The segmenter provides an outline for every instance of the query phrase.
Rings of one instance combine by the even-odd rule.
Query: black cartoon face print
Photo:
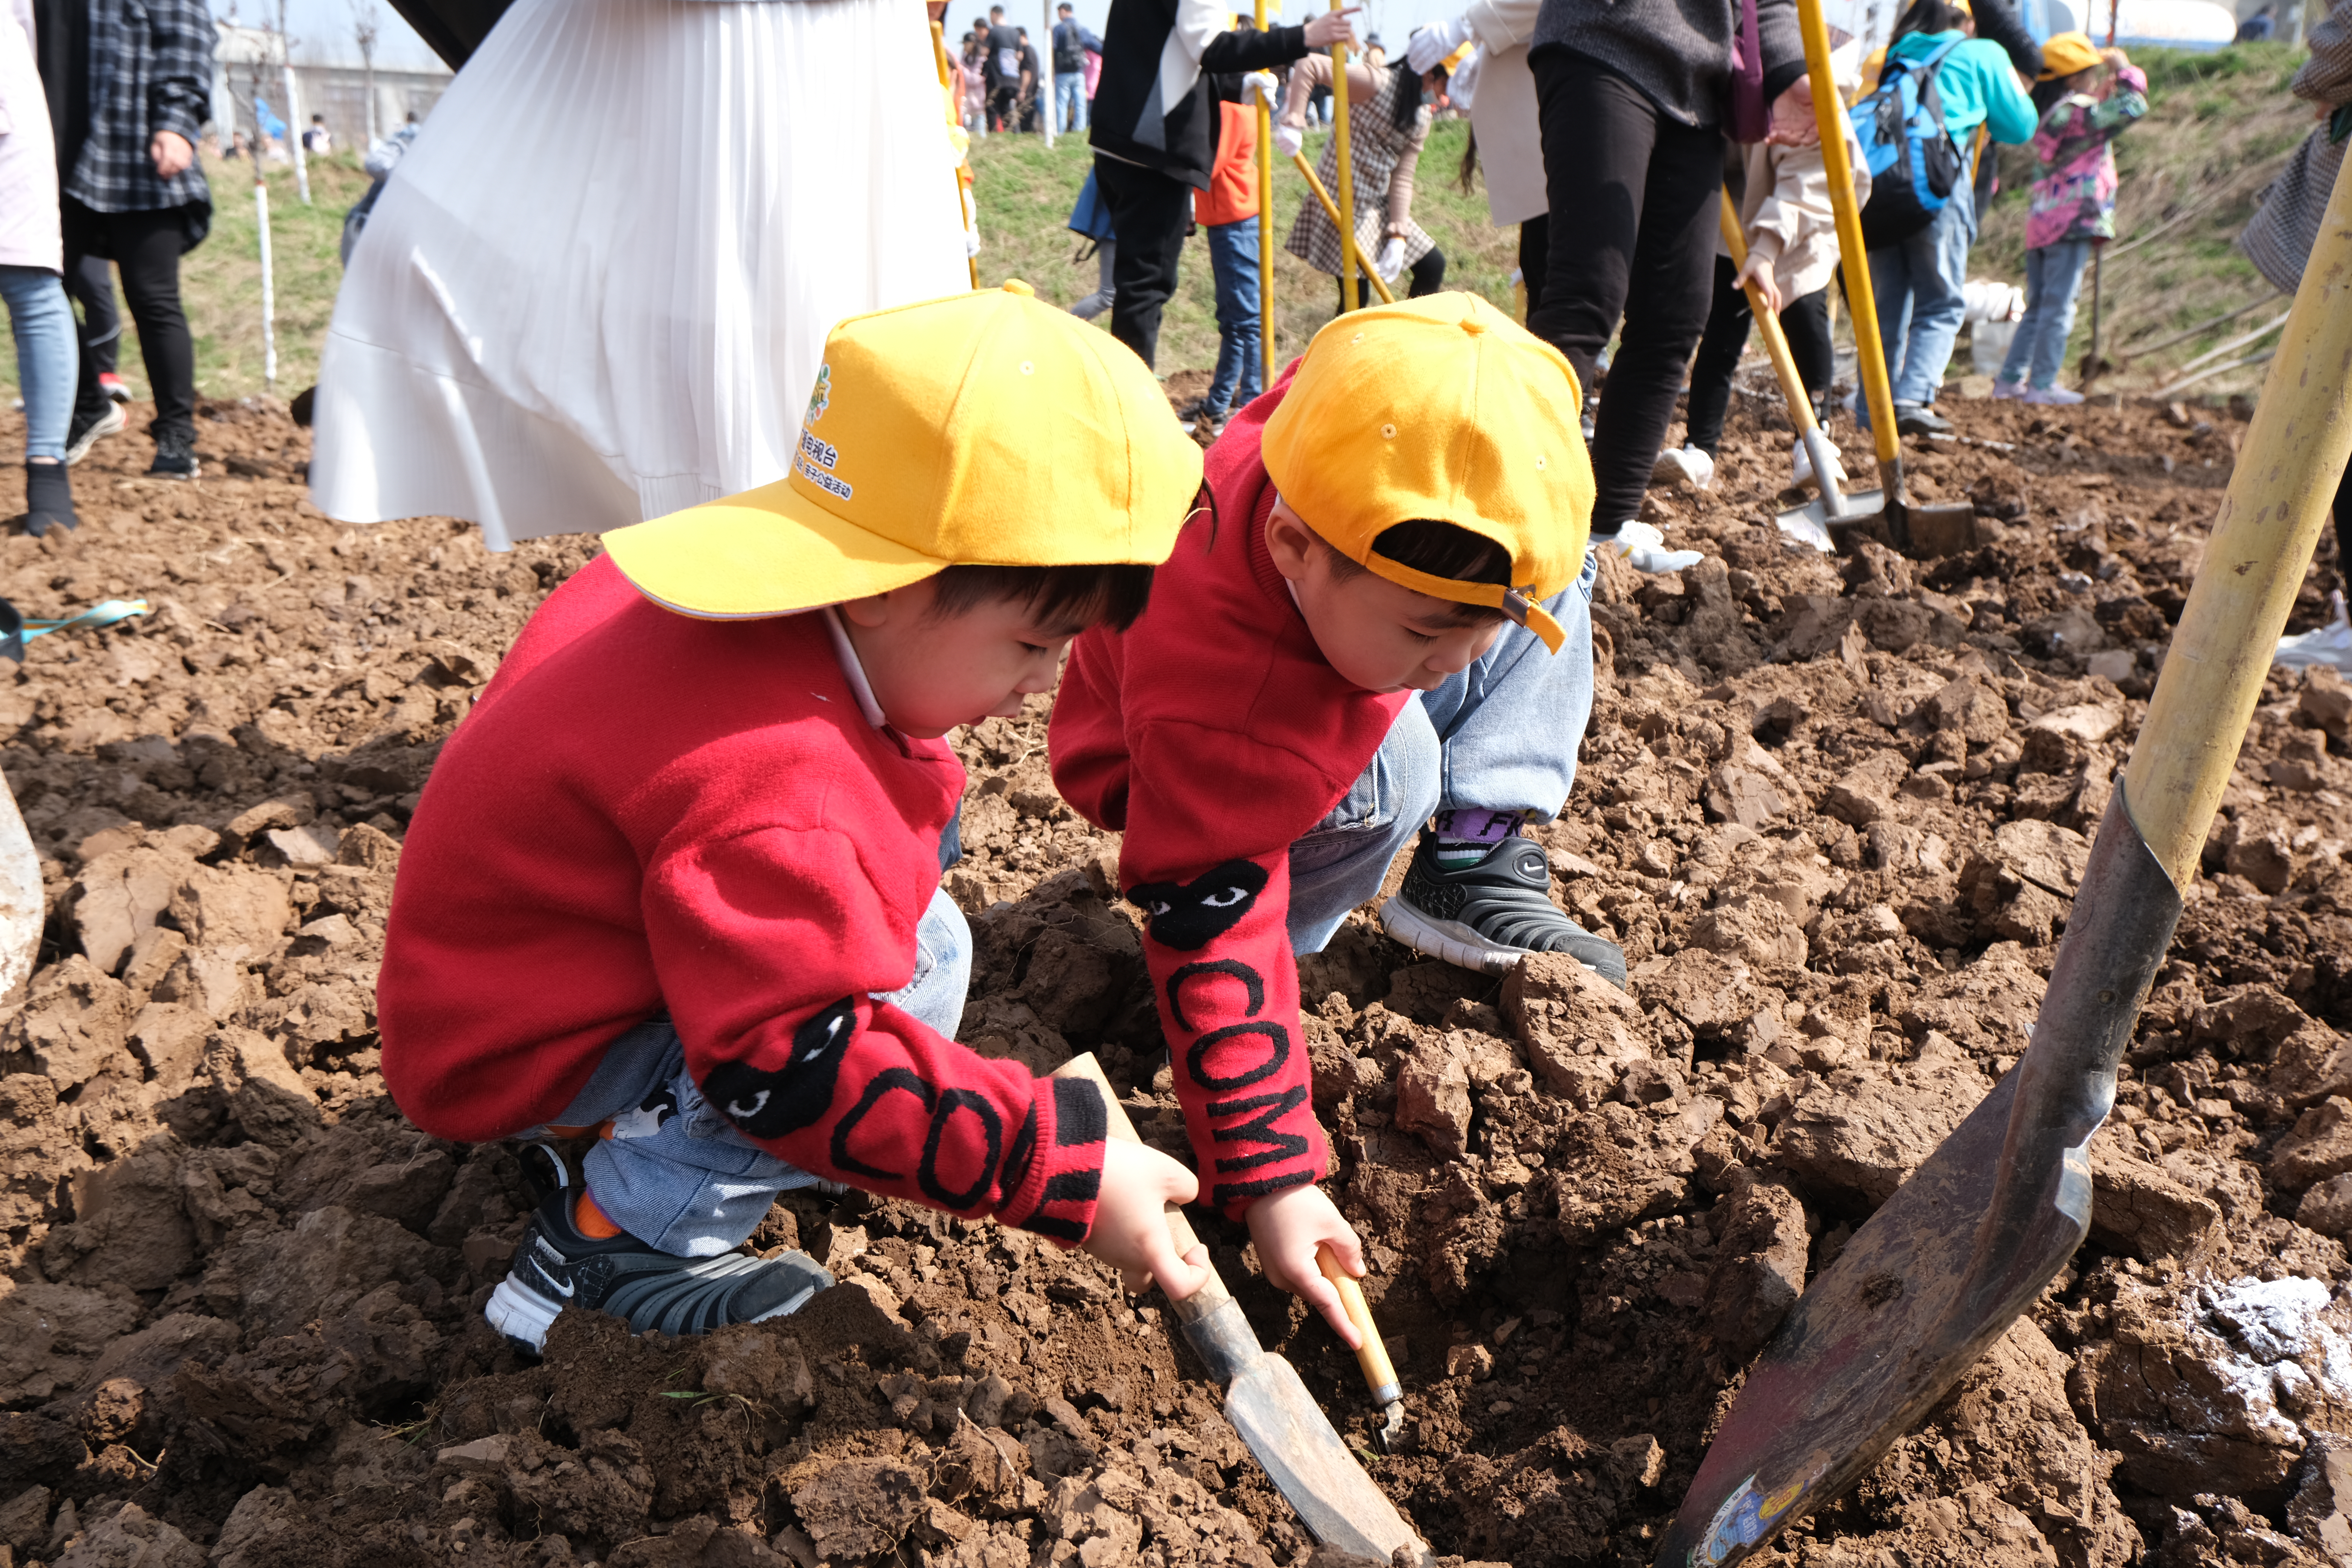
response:
[[[1161,945],[1179,952],[1195,952],[1230,930],[1247,914],[1270,879],[1265,868],[1238,858],[1217,866],[1188,883],[1141,883],[1129,889],[1129,899],[1146,911],[1149,932]]]
[[[793,1050],[781,1071],[763,1070],[743,1061],[721,1062],[701,1084],[706,1097],[737,1127],[752,1138],[772,1139],[811,1126],[824,1117],[831,1106],[842,1061],[856,1032],[856,997],[846,996],[808,1018],[794,1033]]]

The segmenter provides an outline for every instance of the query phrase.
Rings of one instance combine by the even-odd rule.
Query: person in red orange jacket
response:
[[[1444,292],[1344,316],[1320,331],[1286,378],[1235,416],[1205,460],[1214,508],[1191,522],[1155,579],[1152,605],[1124,634],[1090,630],[1076,641],[1047,736],[1054,779],[1066,802],[1121,838],[1119,884],[1145,915],[1143,947],[1205,1203],[1248,1225],[1266,1279],[1297,1294],[1356,1343],[1316,1254],[1326,1247],[1350,1275],[1364,1272],[1359,1239],[1318,1185],[1329,1156],[1314,1110],[1295,954],[1320,951],[1351,913],[1378,895],[1392,859],[1418,837],[1402,889],[1381,911],[1389,934],[1436,958],[1500,975],[1534,951],[1564,952],[1622,987],[1625,958],[1614,943],[1579,928],[1550,899],[1547,852],[1521,829],[1563,808],[1592,700],[1591,472],[1578,425],[1580,393],[1567,359],[1475,295]]]
[[[1256,164],[1256,103],[1262,99],[1271,109],[1280,89],[1271,71],[1210,78],[1220,115],[1219,143],[1207,190],[1194,194],[1194,221],[1206,233],[1214,283],[1221,348],[1212,385],[1203,398],[1181,412],[1192,434],[1204,444],[1220,435],[1230,412],[1253,401],[1264,389],[1264,352],[1261,336],[1259,213]],[[1248,18],[1236,18],[1236,31],[1252,30]]]
[[[1159,384],[1126,349],[1012,285],[847,320],[829,336],[787,480],[604,535],[606,551],[547,598],[436,762],[403,848],[378,989],[383,1073],[402,1112],[429,1134],[469,1142],[601,1127],[576,1189],[558,1190],[535,1214],[485,1312],[494,1328],[536,1352],[565,1306],[623,1317],[635,1330],[688,1334],[790,1313],[832,1279],[811,1258],[740,1251],[779,1192],[828,1179],[1078,1245],[1181,1298],[1202,1279],[1172,1249],[1162,1204],[1191,1201],[1198,1184],[1177,1162],[1138,1144],[1109,1142],[1100,1094],[1084,1079],[1045,1079],[956,1043],[971,957],[969,928],[939,885],[966,778],[945,732],[1051,688],[1060,656],[1080,628],[1131,622],[1201,486],[1202,454],[1177,427]]]

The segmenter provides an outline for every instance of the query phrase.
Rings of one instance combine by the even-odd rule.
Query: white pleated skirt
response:
[[[438,513],[478,521],[493,550],[530,537],[617,527],[783,479],[828,330],[843,317],[968,289],[960,197],[924,9],[911,0],[519,0],[454,82],[383,193],[350,262],[322,354],[314,408],[313,500],[330,517],[359,523]]]

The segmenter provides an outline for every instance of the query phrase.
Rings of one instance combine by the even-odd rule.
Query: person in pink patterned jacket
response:
[[[2147,111],[2147,79],[2118,48],[2099,49],[2081,32],[2056,34],[2043,45],[2044,79],[2063,88],[2063,94],[2044,112],[2032,143],[2042,167],[2031,187],[2027,238],[2028,307],[1995,384],[1994,396],[2047,405],[2078,404],[2083,395],[2054,385],[2073,325],[2082,273],[2095,246],[2113,240],[2118,180],[2112,140]]]

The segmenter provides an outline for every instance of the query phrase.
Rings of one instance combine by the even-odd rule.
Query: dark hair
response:
[[[951,565],[937,575],[932,615],[940,618],[964,614],[989,601],[1012,601],[1024,605],[1043,625],[1105,625],[1125,631],[1145,609],[1155,569],[1148,563],[1108,563],[1054,566]]]
[[[1409,132],[1423,101],[1423,90],[1419,73],[1411,70],[1408,56],[1401,55],[1391,68],[1395,79],[1391,113],[1393,129]],[[1441,65],[1435,72],[1443,81],[1447,74]]]
[[[1903,12],[1889,40],[1890,48],[1895,40],[1912,33],[1934,34],[1962,29],[1969,17],[1969,13],[1945,0],[1912,0],[1912,4]]]
[[[1419,519],[1393,525],[1375,536],[1372,551],[1394,563],[1440,578],[1510,586],[1511,555],[1494,541],[1451,523]],[[1332,578],[1341,582],[1365,574],[1370,569],[1325,542]],[[1461,624],[1476,625],[1505,617],[1501,608],[1457,604],[1453,614]]]

